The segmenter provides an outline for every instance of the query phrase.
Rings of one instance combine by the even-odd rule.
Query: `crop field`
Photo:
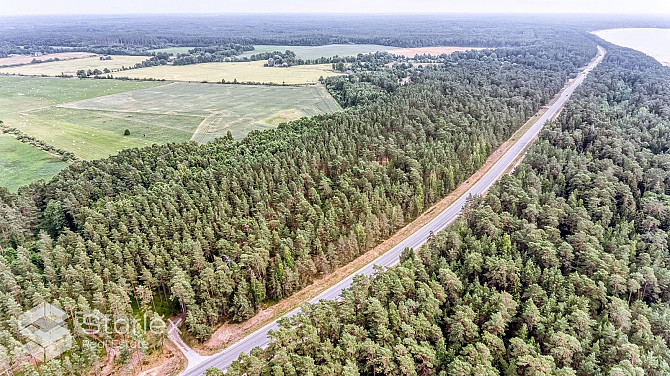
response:
[[[29,55],[19,55],[11,56],[4,58],[0,58],[0,67],[15,65],[29,64],[34,60],[40,61],[44,61],[57,58],[61,60],[66,60],[90,57],[96,54],[85,52],[63,52],[61,53],[46,54],[38,57],[36,57]]]
[[[428,47],[406,48],[401,48],[386,50],[390,53],[411,58],[415,57],[417,55],[429,55],[438,56],[442,54],[449,54],[460,51],[477,50],[481,50],[485,48],[469,47],[462,47],[440,46],[434,47]]]
[[[395,49],[396,47],[385,46],[381,45],[361,44],[331,44],[333,45],[313,46],[298,46],[276,45],[254,45],[255,50],[245,52],[240,56],[251,55],[264,52],[282,51],[290,50],[296,53],[296,57],[303,59],[314,59],[322,57],[343,56],[355,56],[361,53],[368,53],[380,51],[389,51]]]
[[[304,65],[285,68],[273,67],[264,67],[264,61],[254,61],[252,62],[231,62],[211,63],[177,66],[168,65],[134,69],[116,73],[114,76],[143,79],[153,78],[172,81],[209,82],[220,82],[223,78],[228,82],[236,81],[241,82],[253,82],[285,84],[315,84],[321,76],[326,77],[341,74],[332,70],[332,64]]]
[[[184,118],[204,119],[192,135],[191,139],[200,143],[204,143],[225,135],[230,131],[235,139],[242,139],[249,131],[274,128],[280,123],[295,120],[302,117],[339,111],[340,107],[322,86],[289,87],[179,83],[174,83],[169,85],[85,100],[66,104],[62,106],[64,110],[84,110],[96,113],[131,114],[135,116],[176,116]]]
[[[68,150],[85,159],[91,159],[109,156],[126,147],[135,147],[163,141],[160,137],[167,138],[146,130],[148,126],[146,117],[140,115],[122,119],[103,113],[90,114],[84,111],[67,111],[56,106],[64,103],[128,91],[147,88],[166,84],[153,82],[131,82],[108,80],[90,80],[24,77],[0,77],[0,119],[8,126],[17,128],[27,134],[54,146]],[[131,130],[131,136],[123,137],[124,129]],[[190,119],[194,129],[199,119]],[[159,119],[166,124],[170,124],[167,119]],[[189,139],[184,134],[181,139]],[[168,119],[174,122],[180,120]]]
[[[0,186],[8,188],[11,192],[16,192],[19,187],[28,184],[33,181],[41,179],[48,180],[64,168],[68,166],[68,163],[64,162],[58,158],[36,148],[21,142],[9,135],[4,135],[0,134]]]
[[[20,113],[40,108],[52,106],[78,100],[96,97],[134,90],[164,85],[166,83],[105,80],[89,80],[54,78],[28,77],[12,77],[0,76],[0,120],[5,120],[7,115]]]
[[[77,70],[92,70],[96,69],[103,70],[107,68],[113,71],[121,69],[122,66],[129,67],[148,59],[144,56],[133,56],[113,55],[111,60],[102,60],[98,57],[93,57],[60,61],[32,64],[14,67],[10,67],[0,68],[0,73],[7,74],[38,76],[57,76],[62,74],[71,75],[76,75]]]
[[[88,160],[106,157],[127,148],[142,147],[155,143],[182,142],[193,140],[203,143],[225,135],[229,130],[236,139],[241,139],[251,130],[275,128],[280,123],[308,116],[339,111],[340,107],[322,86],[285,87],[183,83],[173,83],[107,80],[89,80],[30,77],[0,77],[0,119],[6,124],[56,147],[70,151],[79,157]],[[0,185],[14,189],[35,180],[48,179],[67,165],[59,159],[9,136],[4,136],[0,143]],[[123,135],[126,128],[131,135]]]
[[[195,47],[167,47],[169,48],[165,48],[148,50],[148,52],[153,53],[170,53],[176,55],[180,53],[186,53],[190,50],[194,48]]]

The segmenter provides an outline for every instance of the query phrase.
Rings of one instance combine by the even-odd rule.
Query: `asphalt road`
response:
[[[500,178],[505,172],[524,151],[527,145],[532,142],[546,122],[559,112],[562,107],[577,87],[582,84],[588,73],[601,62],[606,52],[602,47],[598,46],[598,55],[578,76],[570,86],[566,88],[561,96],[532,126],[500,159],[493,167],[462,196],[430,222],[411,235],[393,248],[353,274],[308,302],[315,303],[323,299],[334,300],[338,299],[342,291],[350,286],[354,276],[359,274],[370,275],[374,274],[374,265],[389,267],[396,265],[399,261],[399,257],[405,248],[417,248],[427,241],[431,233],[436,233],[442,230],[457,218],[465,204],[468,197],[482,194],[488,190],[494,182]],[[241,353],[249,353],[252,348],[265,346],[269,343],[268,332],[279,328],[276,320],[266,326],[251,334],[219,353],[205,358],[199,364],[191,364],[181,376],[202,376],[207,368],[214,367],[224,369],[237,359]],[[299,308],[285,315],[285,317],[290,317],[300,312]]]

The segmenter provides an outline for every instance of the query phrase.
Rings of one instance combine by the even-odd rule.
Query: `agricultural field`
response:
[[[37,138],[56,147],[65,149],[84,159],[93,159],[109,156],[126,147],[142,146],[156,142],[151,139],[152,132],[146,132],[146,137],[136,138],[137,134],[146,128],[146,116],[137,115],[121,120],[102,113],[92,114],[80,111],[66,111],[55,106],[65,103],[166,84],[165,83],[147,82],[130,82],[110,80],[88,80],[53,78],[19,77],[0,77],[0,118],[6,125],[20,129],[24,133]],[[128,129],[132,132],[130,137],[123,137],[124,129]],[[195,118],[192,122],[194,129],[198,122]]]
[[[287,87],[182,83],[173,83],[169,85],[122,93],[65,104],[60,109],[74,111],[87,111],[95,113],[115,114],[115,116],[131,115],[135,117],[145,116],[149,118],[153,116],[191,118],[202,120],[199,126],[191,131],[191,139],[201,144],[226,135],[229,130],[235,139],[240,139],[253,130],[271,129],[282,123],[308,116],[339,111],[340,107],[322,86]],[[178,128],[171,125],[172,130]]]
[[[181,53],[184,54],[196,47],[167,47],[169,48],[165,48],[148,50],[148,52],[153,53],[165,53],[172,54],[176,55]]]
[[[455,52],[473,50],[482,50],[485,48],[469,47],[461,47],[439,46],[434,47],[429,47],[407,48],[399,48],[388,50],[386,50],[390,53],[401,56],[412,58],[418,55],[429,55],[438,56],[442,54],[450,54]]]
[[[113,71],[119,70],[123,67],[129,67],[148,59],[144,56],[135,56],[113,55],[111,60],[102,60],[98,57],[93,57],[60,61],[32,64],[14,67],[10,67],[0,68],[0,73],[4,74],[38,76],[57,76],[62,74],[69,75],[76,75],[77,70],[94,70],[96,69],[103,70],[107,68]]]
[[[4,67],[8,66],[29,64],[33,62],[33,60],[40,61],[45,61],[51,59],[69,60],[74,59],[85,58],[97,55],[87,52],[63,52],[59,53],[47,54],[37,57],[29,55],[17,55],[11,56],[4,58],[0,58],[0,67]]]
[[[178,66],[167,65],[128,70],[116,73],[115,76],[142,79],[154,78],[171,81],[210,82],[219,82],[224,78],[228,83],[236,80],[240,82],[253,82],[285,84],[316,84],[321,76],[326,77],[341,74],[332,70],[332,64],[305,65],[282,68],[263,67],[265,61],[254,61],[252,62],[220,62]]]
[[[316,59],[322,57],[343,56],[355,56],[361,53],[368,53],[380,51],[390,51],[396,48],[388,46],[367,44],[331,44],[333,45],[313,46],[299,46],[277,45],[254,45],[255,50],[244,52],[241,56],[251,55],[264,52],[282,51],[290,50],[296,53],[296,57],[303,59]]]
[[[0,134],[0,186],[8,188],[12,192],[16,192],[20,186],[26,185],[33,181],[41,179],[48,180],[69,165],[60,159],[34,147],[23,143],[12,136]]]

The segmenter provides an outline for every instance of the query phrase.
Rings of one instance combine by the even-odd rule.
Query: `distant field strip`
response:
[[[0,73],[9,74],[39,76],[57,76],[62,74],[71,75],[76,75],[77,70],[93,70],[98,69],[102,71],[107,68],[113,71],[121,69],[122,66],[131,67],[138,63],[147,59],[147,56],[131,56],[113,55],[111,60],[102,60],[98,57],[93,57],[42,63],[25,65],[21,66],[0,68]]]
[[[380,51],[389,51],[397,47],[368,44],[330,44],[332,45],[314,46],[299,46],[277,45],[254,45],[255,50],[245,52],[240,56],[246,56],[266,52],[278,51],[283,52],[287,50],[293,51],[299,59],[316,59],[321,57],[346,56],[355,56],[361,53],[368,53]]]
[[[4,58],[0,58],[0,67],[15,65],[29,64],[35,61],[42,62],[51,59],[67,60],[97,56],[93,53],[83,52],[63,52],[59,53],[47,54],[39,56],[25,55],[19,55],[11,56]]]
[[[340,107],[324,88],[319,86],[289,87],[179,83],[173,83],[169,85],[122,93],[74,102],[62,105],[62,109],[96,112],[107,114],[126,114],[152,116],[170,116],[203,120],[194,132],[191,128],[190,139],[202,143],[224,136],[230,131],[234,138],[240,139],[253,130],[271,129],[282,123],[309,116],[339,111]],[[179,128],[184,132],[188,128]]]
[[[477,50],[481,50],[485,48],[473,47],[463,47],[441,46],[436,46],[434,47],[428,47],[406,48],[398,48],[387,50],[390,53],[411,58],[415,57],[417,55],[429,55],[438,56],[444,54],[449,54],[460,51]]]
[[[316,84],[321,76],[326,77],[341,74],[333,71],[331,64],[303,65],[284,68],[274,67],[264,67],[265,61],[253,61],[251,62],[236,62],[206,63],[180,66],[166,65],[129,70],[115,73],[113,77],[126,77],[135,79],[161,79],[171,81],[206,82],[220,82],[224,80],[232,83],[235,79],[239,82],[252,82],[286,84]]]

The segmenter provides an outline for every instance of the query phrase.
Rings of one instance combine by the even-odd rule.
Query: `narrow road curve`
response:
[[[323,299],[334,300],[338,299],[342,291],[350,286],[355,275],[362,274],[370,276],[374,273],[374,266],[391,267],[398,263],[401,254],[405,248],[416,249],[426,242],[431,234],[442,230],[457,218],[465,204],[468,197],[484,194],[512,165],[539,133],[546,122],[558,113],[575,90],[582,84],[586,77],[603,59],[606,52],[604,48],[598,45],[598,54],[594,59],[575,79],[563,92],[559,99],[549,108],[491,168],[486,174],[458,199],[430,222],[408,237],[393,248],[362,268],[308,302],[315,303]],[[276,320],[217,354],[202,358],[198,364],[190,364],[181,376],[201,376],[209,367],[214,367],[224,370],[243,353],[249,353],[253,348],[266,346],[269,342],[268,332],[280,328]],[[299,308],[288,313],[283,317],[290,317],[300,312]]]

